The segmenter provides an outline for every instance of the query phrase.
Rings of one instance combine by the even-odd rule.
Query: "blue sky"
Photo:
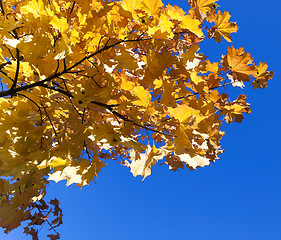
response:
[[[237,21],[239,28],[238,32],[233,35],[233,46],[238,47],[244,47],[246,51],[251,53],[256,63],[267,62],[270,70],[275,72],[274,79],[269,82],[268,88],[261,90],[243,89],[251,105],[252,113],[246,116],[241,124],[236,123],[222,127],[226,134],[222,141],[222,147],[226,150],[215,164],[194,171],[182,170],[176,173],[169,171],[166,166],[154,167],[152,176],[148,177],[143,183],[139,177],[134,178],[128,169],[117,164],[110,164],[104,168],[96,183],[82,189],[70,187],[66,188],[64,182],[53,184],[48,188],[50,198],[56,197],[61,201],[64,214],[64,224],[59,230],[62,240],[87,239],[104,240],[175,240],[226,240],[281,240],[281,159],[279,151],[281,147],[281,102],[280,98],[281,92],[281,51],[280,14],[281,2],[277,0],[247,0],[222,0],[218,2],[221,11],[230,11],[232,21]],[[207,40],[200,50],[214,61],[218,60],[221,53],[226,53],[227,43],[217,44],[212,40]],[[0,234],[0,239],[15,240],[32,239],[22,234],[18,229],[7,235]],[[162,2],[180,6],[187,11],[187,1],[170,1],[166,0]]]

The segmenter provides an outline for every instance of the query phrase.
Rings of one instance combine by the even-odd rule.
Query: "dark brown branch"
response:
[[[66,59],[64,57],[63,61],[64,67],[64,72],[66,68],[67,68],[66,65]]]
[[[4,44],[2,45],[7,49],[11,56],[14,61],[15,59],[15,58],[12,53],[10,49]]]
[[[71,14],[74,8],[76,2],[74,1],[69,13],[70,14]]]
[[[114,47],[122,43],[131,42],[137,42],[142,41],[151,40],[151,38],[144,38],[140,39],[135,39],[129,40],[124,39],[117,42],[113,44],[106,46],[99,50],[94,53],[90,54],[91,55],[86,56],[71,66],[66,69],[62,70],[61,72],[55,73],[43,80],[27,85],[19,87],[14,89],[10,89],[5,91],[0,92],[0,97],[11,96],[12,96],[21,91],[27,90],[38,86],[42,86],[43,83],[50,81],[53,79],[57,78],[64,74],[71,72],[72,74],[71,70],[78,66],[86,60],[87,60],[102,52]]]
[[[8,62],[0,64],[0,70],[6,66],[7,65],[12,64],[9,60]]]
[[[113,110],[112,106],[113,107],[117,105],[109,105],[102,103],[94,101],[91,101],[91,103],[92,103],[105,108],[109,110],[113,115],[118,117],[124,121],[126,122],[130,122],[135,125],[144,129],[154,132],[159,133],[165,135],[169,135],[170,137],[170,134],[159,131],[146,126],[141,124],[139,124],[135,122],[131,119],[130,119],[126,116],[125,116],[114,110]]]
[[[11,80],[13,83],[14,80],[10,77],[9,77],[7,73],[3,72],[0,68],[0,73],[1,73]]]
[[[20,64],[20,57],[19,50],[20,49],[16,48],[17,59],[17,63],[15,77],[13,83],[12,87],[11,85],[11,90],[15,89],[17,84],[19,74]]]
[[[99,41],[98,45],[98,49],[99,51],[101,41],[105,36],[102,36]],[[109,40],[108,39],[108,41],[109,41]],[[106,44],[107,44],[107,43],[106,42]]]
[[[78,114],[81,118],[82,119],[82,123],[83,123],[84,117],[78,110],[73,103],[71,99],[73,96],[68,90],[66,84],[64,80],[63,82],[65,86],[66,90],[65,90],[61,88],[57,88],[53,86],[50,86],[46,84],[42,84],[41,86],[47,88],[61,93],[69,97],[70,102],[74,109]]]
[[[15,88],[16,89],[11,89],[4,91],[0,92],[0,97],[11,96],[16,95],[18,92],[34,88],[34,87],[41,86],[42,84],[51,80],[58,77],[64,73],[56,73],[58,74],[54,74],[47,78],[43,80],[27,85]]]
[[[65,90],[61,88],[56,88],[56,87],[45,84],[41,84],[40,86],[53,90],[61,93],[69,97],[73,97],[73,96],[70,92]]]
[[[67,68],[64,63],[64,68],[61,72],[57,72],[59,67],[59,61],[58,66],[55,73],[43,80],[27,85],[19,87],[18,88],[14,87],[10,88],[9,90],[0,92],[0,97],[11,96],[16,95],[18,92],[26,90],[31,89],[38,86],[44,87],[61,93],[71,98],[74,96],[70,92],[63,89],[54,87],[55,86],[50,86],[44,83],[51,81],[56,78],[60,78],[60,76],[66,73],[77,73],[81,71],[70,71],[78,66],[86,60],[88,60],[98,54],[111,48],[113,48],[122,43],[131,42],[135,42],[151,40],[151,38],[141,38],[144,33],[143,33],[136,39],[127,39],[130,34],[122,40],[118,41],[114,44],[108,45],[110,38],[106,43],[103,48],[99,49],[95,52],[83,58],[71,66]],[[135,125],[144,129],[165,135],[169,135],[169,134],[161,132],[151,128],[134,122],[134,121],[112,109],[114,107],[119,105],[109,105],[95,101],[91,101],[91,103],[101,106],[109,110],[113,115],[118,117],[126,122],[130,122]],[[57,134],[53,124],[47,112],[45,107],[42,106],[51,124],[55,134],[57,137]],[[16,76],[13,85],[16,85],[17,80],[18,76]],[[19,56],[19,52],[17,52],[17,61],[20,60]],[[19,63],[17,66],[19,69]]]
[[[59,60],[57,60],[57,67],[55,71],[55,73],[56,75],[59,69]]]
[[[97,82],[94,78],[97,74],[97,73],[92,76],[90,76],[82,74],[76,73],[80,76],[82,76],[90,79],[94,81],[96,85],[100,88],[102,88]]]
[[[2,0],[0,0],[0,10],[3,16],[5,15],[5,11],[3,5]]]
[[[82,123],[85,121],[84,118],[86,110],[86,108],[83,109],[82,119]]]

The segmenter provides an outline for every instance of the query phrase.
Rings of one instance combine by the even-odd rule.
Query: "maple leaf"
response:
[[[49,234],[46,236],[50,238],[50,240],[56,240],[60,239],[60,236],[58,232],[56,235],[52,234]]]
[[[252,83],[254,89],[258,88],[262,88],[262,89],[266,87],[267,86],[267,82],[268,80],[273,78],[274,74],[273,71],[267,71],[268,65],[265,63],[260,63],[257,67],[257,73],[254,75],[255,79]]]
[[[180,26],[184,29],[186,29],[193,33],[199,37],[203,37],[203,33],[199,26],[202,23],[199,20],[195,19],[194,19],[189,15],[187,15],[182,18],[182,23],[181,21]]]
[[[21,10],[23,13],[27,13],[34,14],[32,15],[36,18],[39,18],[45,15],[47,15],[43,1],[41,0],[35,1],[37,0],[33,0],[21,8]]]
[[[24,211],[19,209],[17,210],[11,205],[3,205],[0,210],[0,214],[1,216],[5,216],[5,218],[1,217],[0,222],[1,226],[6,229],[4,233],[8,233],[12,230],[20,226],[21,222],[24,217],[25,214]]]
[[[163,6],[163,4],[161,0],[156,0],[152,1],[148,0],[143,0],[142,3],[144,7],[143,10],[149,14],[147,15],[149,15],[153,16],[158,14],[159,13],[159,9]]]
[[[66,185],[68,186],[74,183],[81,184],[82,182],[82,178],[80,174],[78,174],[79,167],[66,166],[62,171],[56,171],[53,173],[49,174],[49,180],[54,180],[52,181],[58,182],[64,180],[68,181],[67,182]]]
[[[219,10],[217,15],[216,13],[216,18],[213,20],[215,24],[209,31],[208,29],[208,37],[210,38],[214,38],[218,43],[221,42],[221,38],[223,37],[229,42],[231,42],[231,38],[230,34],[236,32],[237,32],[238,28],[236,23],[234,22],[229,22],[230,17],[231,17],[229,13],[228,12],[224,12],[222,15],[220,11]]]
[[[147,107],[149,106],[151,101],[151,97],[150,93],[141,86],[138,86],[132,89],[134,90],[132,91],[133,95],[134,95],[139,99],[132,102],[135,103],[133,104],[140,106]]]
[[[56,16],[54,16],[51,21],[50,23],[54,28],[62,33],[66,33],[68,31],[69,27],[69,26],[66,19],[64,18],[59,18]]]
[[[178,20],[176,21],[181,22],[184,16],[185,16],[185,12],[180,8],[177,6],[171,6],[169,3],[166,8],[167,9],[167,13],[171,19],[172,18],[174,20]]]
[[[181,162],[185,163],[191,170],[196,169],[198,167],[203,167],[207,165],[210,165],[210,160],[208,158],[201,156],[196,156],[192,157],[188,154],[178,154],[180,155],[176,155],[172,156],[175,158],[179,158]]]
[[[169,167],[169,170],[176,171],[178,171],[179,168],[183,169],[184,165],[182,161],[180,161],[180,158],[176,157],[175,157],[172,155],[168,155],[166,158],[166,160],[165,165],[166,163]],[[162,164],[164,164],[163,162]]]
[[[205,14],[206,13],[212,9],[214,7],[214,3],[218,1],[219,0],[190,0],[188,1],[191,6],[191,8],[195,8],[199,10],[201,12]]]
[[[255,75],[257,72],[256,66],[251,63],[253,63],[253,59],[250,54],[245,52],[243,48],[237,49],[236,49],[232,46],[228,48],[228,52],[226,56],[222,58],[222,65],[233,73],[234,79],[237,79],[243,81],[248,81],[250,75]]]
[[[217,5],[215,2],[217,2],[217,0],[190,0],[188,1],[191,6],[191,8],[189,11],[190,14],[195,17],[202,22],[205,20],[209,12],[213,11],[216,9]]]
[[[151,167],[155,165],[160,158],[161,160],[164,156],[164,152],[163,151],[159,151],[153,144],[152,148],[149,144],[145,152],[138,155],[140,157],[136,156],[136,152],[134,150],[130,150],[130,157],[131,163],[127,163],[126,166],[130,167],[131,169],[132,174],[135,176],[141,175],[143,178],[143,180],[152,173]]]

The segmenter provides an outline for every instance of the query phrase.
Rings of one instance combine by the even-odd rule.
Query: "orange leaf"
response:
[[[250,75],[254,75],[258,72],[254,64],[253,66],[252,63],[253,59],[250,54],[245,52],[243,48],[237,49],[236,49],[232,46],[228,48],[228,52],[226,56],[222,59],[222,64],[226,69],[232,71],[230,72],[234,73],[235,80],[238,79],[238,80],[249,81],[249,77]]]

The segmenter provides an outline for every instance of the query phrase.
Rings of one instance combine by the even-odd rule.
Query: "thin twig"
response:
[[[50,122],[55,135],[57,138],[57,133],[53,124],[52,120],[50,118],[46,109],[46,107],[42,106],[42,107],[44,110],[46,114],[46,115]]]
[[[76,2],[74,1],[73,0],[73,4],[69,13],[70,14],[71,14],[74,8]]]
[[[44,221],[46,221],[51,228],[49,229],[51,229],[57,234],[59,233],[55,230],[53,225],[51,225],[53,224],[49,222],[48,219],[44,219]],[[44,214],[41,210],[36,202],[34,204],[38,210],[41,215],[44,216]]]
[[[10,49],[4,44],[2,45],[7,49],[11,56],[14,61],[15,59],[15,58],[12,53]]]
[[[176,98],[175,100],[179,100],[187,98],[193,96],[200,94],[201,93],[195,92],[194,93],[181,97]],[[216,88],[222,87],[229,86],[227,85],[233,84],[231,81],[230,83],[226,83],[215,87],[209,88],[209,90],[218,89]]]
[[[39,111],[40,115],[41,122],[40,124],[42,127],[43,123],[43,117],[42,113],[41,108],[35,101],[23,94],[19,93],[16,95],[22,96],[26,98],[36,105]]]
[[[57,61],[57,67],[55,71],[55,74],[57,74],[59,67],[59,58]]]

